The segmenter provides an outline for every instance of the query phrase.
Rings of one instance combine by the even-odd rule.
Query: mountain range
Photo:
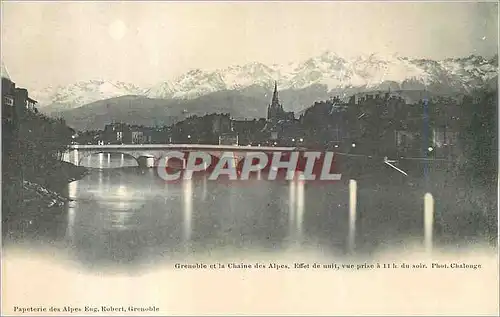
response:
[[[281,99],[286,110],[299,112],[319,100],[324,100],[334,95],[346,95],[375,91],[389,91],[398,92],[407,99],[418,97],[417,91],[435,95],[453,95],[466,93],[478,87],[497,87],[498,67],[498,56],[489,59],[473,55],[462,58],[451,58],[442,60],[414,59],[395,55],[385,56],[371,54],[348,59],[331,52],[327,52],[301,62],[282,65],[267,65],[257,62],[215,70],[191,70],[176,78],[148,87],[139,87],[131,83],[91,80],[65,86],[51,87],[30,93],[39,103],[40,111],[61,116],[76,128],[85,129],[94,127],[109,120],[118,120],[132,123],[131,119],[142,122],[137,124],[152,124],[154,120],[168,124],[187,115],[223,111],[230,113],[234,117],[264,117],[271,97],[274,81],[278,82]]]

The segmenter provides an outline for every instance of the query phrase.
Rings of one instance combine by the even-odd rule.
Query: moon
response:
[[[115,21],[109,25],[109,27],[108,31],[110,36],[115,40],[120,40],[125,36],[127,29],[127,28],[123,21],[119,20]]]

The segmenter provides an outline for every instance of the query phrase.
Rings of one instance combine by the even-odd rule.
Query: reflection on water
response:
[[[155,169],[137,169],[135,160],[125,155],[101,153],[83,158],[92,166],[123,167],[96,169],[84,178],[68,184],[68,195],[72,200],[63,211],[39,211],[29,215],[29,224],[18,230],[13,242],[27,239],[60,245],[74,254],[83,263],[90,265],[108,262],[117,263],[148,263],[194,254],[206,255],[212,252],[263,252],[284,251],[299,248],[313,248],[324,253],[349,251],[356,240],[356,252],[366,252],[382,247],[401,245],[409,236],[423,240],[423,193],[400,186],[373,187],[359,181],[357,188],[356,219],[350,218],[349,180],[319,185],[301,181],[277,181],[251,180],[241,183],[208,181],[206,176],[195,177],[191,180],[174,183],[167,183],[157,176]],[[438,227],[434,233],[434,237],[442,236],[445,232]]]
[[[184,228],[184,238],[185,242],[189,242],[191,238],[192,228],[192,212],[193,212],[192,208],[193,199],[192,184],[192,180],[186,180],[183,184],[183,214],[184,220],[183,218]]]
[[[68,208],[67,236],[75,249],[84,260],[92,261],[101,260],[132,260],[140,255],[143,259],[156,256],[169,257],[182,253],[209,252],[214,249],[259,249],[270,250],[284,248],[288,244],[301,238],[304,207],[304,184],[267,182],[248,184],[241,188],[228,184],[208,181],[203,177],[177,183],[165,183],[155,173],[153,169],[143,170],[135,169],[122,169],[96,170],[84,179],[69,184],[69,195],[75,200]],[[290,224],[286,215],[290,214]],[[294,190],[289,192],[288,186]]]
[[[294,240],[297,242],[301,242],[302,236],[303,215],[304,211],[304,181],[297,180],[288,182],[289,192],[288,196],[289,204],[289,234],[292,240]]]

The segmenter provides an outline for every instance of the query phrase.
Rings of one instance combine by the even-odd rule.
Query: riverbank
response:
[[[73,181],[78,180],[82,178],[90,172],[87,168],[63,161],[57,161],[49,168],[45,169],[43,175],[37,175],[33,177],[29,177],[28,180],[32,182],[40,185],[52,191],[59,192],[63,191],[67,184]]]
[[[2,212],[4,221],[9,219],[9,214],[13,212],[18,212],[32,207],[43,208],[61,207],[70,200],[64,193],[68,183],[82,178],[89,173],[88,168],[77,166],[67,162],[57,161],[52,165],[43,171],[43,174],[26,176],[24,179],[12,179],[8,182],[3,182],[3,201]],[[20,189],[15,192],[9,187]]]

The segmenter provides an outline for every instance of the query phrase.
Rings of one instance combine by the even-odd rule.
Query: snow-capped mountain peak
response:
[[[396,54],[384,55],[377,53],[366,54],[352,58],[345,58],[332,51],[327,51],[319,55],[300,62],[294,62],[283,65],[267,65],[257,62],[240,65],[234,65],[221,69],[210,71],[199,69],[190,70],[179,76],[144,89],[128,83],[99,80],[86,81],[63,87],[50,87],[40,92],[33,92],[34,97],[39,99],[41,105],[58,104],[66,108],[74,108],[97,100],[126,95],[141,95],[149,97],[169,99],[193,99],[210,93],[227,90],[239,90],[255,85],[271,89],[274,81],[278,81],[279,89],[302,89],[314,85],[325,85],[329,91],[357,87],[368,89],[375,89],[389,85],[395,89],[438,89],[453,92],[464,92],[476,87],[487,84],[498,75],[498,57],[488,60],[482,57],[474,55],[462,58],[453,58],[437,61],[403,57]]]
[[[57,105],[61,108],[75,108],[79,106],[99,100],[127,95],[144,95],[146,91],[132,84],[119,81],[114,82],[102,80],[93,79],[88,81],[82,81],[66,86],[48,87],[41,91],[29,92],[37,100],[42,107],[45,105]]]

